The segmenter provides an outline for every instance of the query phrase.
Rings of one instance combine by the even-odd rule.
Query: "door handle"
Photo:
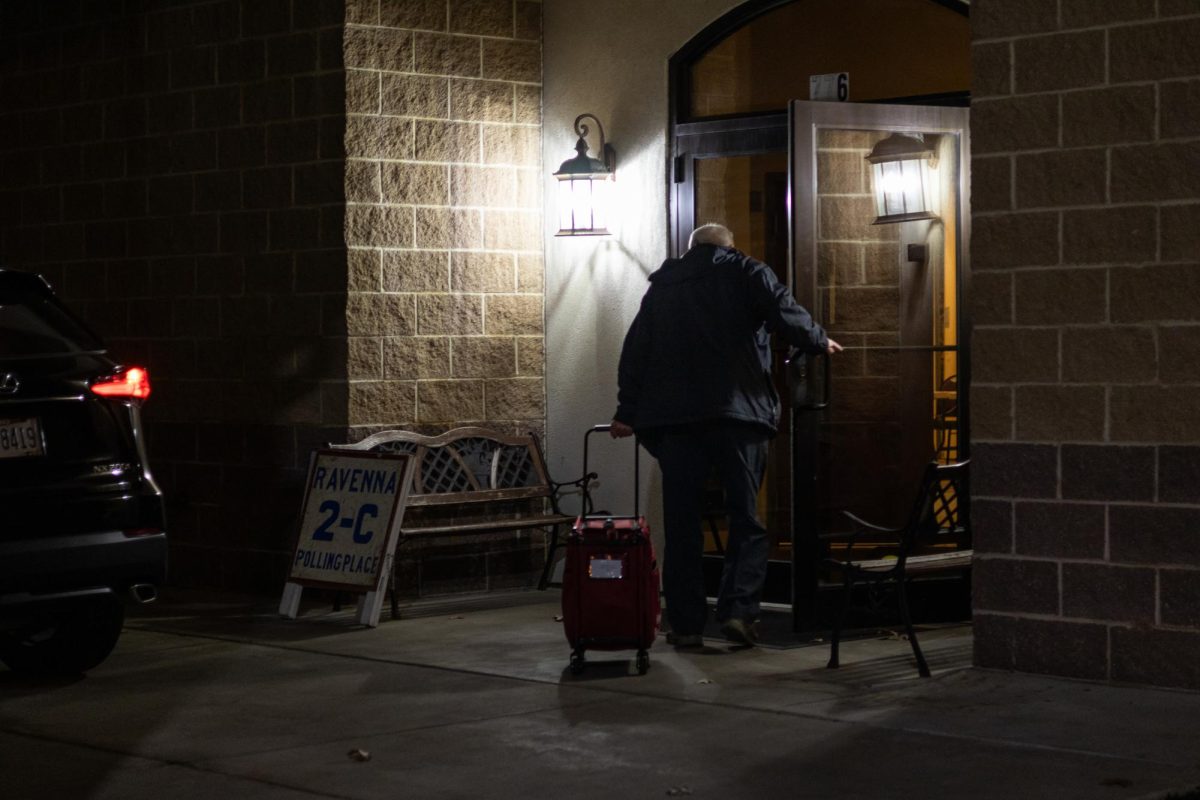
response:
[[[815,411],[827,408],[831,402],[832,383],[831,378],[831,359],[827,353],[821,353],[811,357],[813,361],[820,359],[822,363],[820,379],[820,401],[809,401],[808,358],[799,351],[793,351],[786,363],[786,372],[793,408],[797,410]]]

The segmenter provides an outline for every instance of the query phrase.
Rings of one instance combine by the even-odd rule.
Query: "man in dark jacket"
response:
[[[695,229],[682,259],[669,259],[649,277],[650,285],[624,341],[618,372],[618,406],[611,428],[614,438],[636,434],[661,465],[665,533],[664,586],[671,642],[679,647],[700,646],[707,612],[703,578],[701,496],[710,473],[715,469],[724,489],[729,519],[729,535],[716,613],[726,637],[741,644],[754,645],[760,600],[769,558],[769,537],[757,514],[756,501],[766,465],[768,442],[777,430],[780,403],[771,381],[770,332],[807,353],[834,353],[842,350],[794,299],[768,266],[734,249],[732,233],[723,226],[712,224]]]

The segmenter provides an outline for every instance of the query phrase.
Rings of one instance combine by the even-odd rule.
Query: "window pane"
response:
[[[696,190],[695,209],[697,225],[713,222],[723,224],[733,232],[736,248],[772,266],[781,281],[786,283],[787,233],[787,154],[781,152],[754,155],[698,159],[695,163]]]
[[[951,135],[923,134],[938,154],[928,188],[940,195],[940,219],[875,225],[872,171],[866,157],[888,131],[823,128],[817,134],[817,278],[821,321],[832,336],[847,349],[833,360],[833,402],[821,421],[822,453],[818,468],[821,487],[820,530],[830,533],[848,533],[844,509],[885,524],[901,524],[910,508],[913,487],[929,460],[953,461],[958,455],[957,370],[957,285],[957,143]],[[910,259],[909,245],[923,246],[923,260]],[[854,555],[869,558],[870,546]],[[882,166],[896,168],[897,161]]]
[[[0,295],[0,357],[16,357],[46,355],[58,355],[101,350],[102,346],[89,331],[83,328],[54,302],[43,297],[22,291],[7,291]]]
[[[969,19],[930,0],[798,0],[759,16],[714,46],[692,64],[689,118],[783,110],[791,99],[809,99],[809,75],[849,72],[851,101],[864,101],[968,91],[970,84]]]

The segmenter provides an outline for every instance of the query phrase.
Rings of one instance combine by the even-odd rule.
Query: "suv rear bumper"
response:
[[[0,541],[0,608],[22,603],[48,600],[57,595],[70,595],[83,590],[105,588],[123,593],[130,585],[141,583],[159,585],[165,580],[167,556],[167,538],[164,530],[146,531],[142,529],[135,536],[120,530]]]

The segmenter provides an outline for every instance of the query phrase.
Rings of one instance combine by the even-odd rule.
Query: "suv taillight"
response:
[[[98,395],[107,397],[139,399],[143,400],[149,397],[151,389],[148,373],[145,369],[138,367],[131,367],[123,369],[111,376],[101,380],[91,386],[91,391]]]

